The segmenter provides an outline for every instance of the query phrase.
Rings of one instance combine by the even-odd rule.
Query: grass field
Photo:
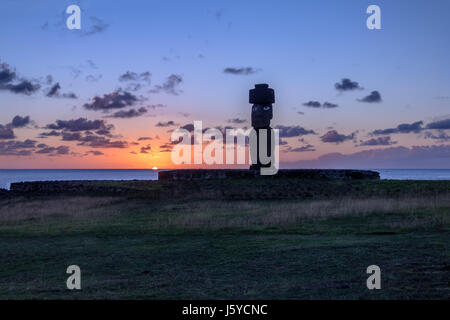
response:
[[[271,182],[273,188],[268,190],[267,183],[242,181],[215,181],[190,183],[138,185],[117,182],[118,186],[131,185],[136,191],[135,195],[100,194],[95,196],[83,194],[61,195],[17,195],[0,200],[0,299],[332,299],[450,299],[450,181],[285,181]],[[82,291],[66,290],[66,267],[74,264],[80,266],[82,274]],[[381,268],[382,290],[368,290],[366,286],[366,268],[373,263]]]

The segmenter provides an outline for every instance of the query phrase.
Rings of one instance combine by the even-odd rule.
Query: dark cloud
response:
[[[279,136],[282,138],[286,138],[299,136],[311,134],[316,134],[313,130],[309,130],[302,128],[304,127],[296,126],[289,126],[277,125],[279,126],[274,127],[279,130]]]
[[[364,141],[361,140],[359,145],[357,146],[372,146],[383,145],[383,146],[396,144],[397,143],[396,141],[392,141],[390,136],[386,136],[382,137],[374,138]]]
[[[4,63],[0,64],[0,85],[8,84],[9,83],[16,79],[17,77],[16,73],[9,68],[9,65],[5,64],[7,63]]]
[[[119,81],[123,81],[121,82],[128,81],[150,81],[151,73],[148,71],[140,73],[139,74],[135,72],[128,71],[123,74],[119,76]]]
[[[100,151],[96,150],[92,150],[88,151],[84,154],[86,155],[90,155],[99,156],[104,155],[104,153]]]
[[[423,130],[422,123],[423,125],[423,121],[419,121],[409,124],[406,123],[398,125],[396,128],[381,129],[375,130],[370,134],[374,135],[383,135],[399,133],[418,133]]]
[[[154,126],[158,127],[162,127],[177,126],[178,124],[171,120],[170,121],[164,122],[159,122]]]
[[[98,110],[106,112],[112,109],[119,109],[131,106],[139,100],[136,96],[126,91],[122,92],[115,92],[110,94],[106,94],[102,97],[97,96],[93,98],[93,102],[84,104],[83,107],[88,110],[98,111]]]
[[[429,123],[426,127],[428,129],[436,129],[443,130],[450,129],[450,117],[449,119],[441,120],[442,121],[437,121]]]
[[[316,151],[316,150],[313,145],[307,144],[307,145],[299,147],[293,148],[289,146],[285,149],[284,148],[283,152],[309,152]]]
[[[27,156],[32,154],[32,152],[36,146],[37,141],[28,139],[24,141],[8,141],[4,142],[0,141],[0,155],[13,156]]]
[[[61,133],[55,130],[51,130],[53,131],[40,133],[38,137],[41,138],[46,138],[50,136],[60,136],[61,134]]]
[[[109,24],[107,24],[102,20],[99,18],[92,16],[88,18],[90,18],[90,25],[87,31],[83,33],[83,34],[87,36],[96,34],[104,32],[109,26]]]
[[[142,107],[138,109],[131,109],[126,111],[124,110],[118,111],[112,114],[110,117],[115,118],[132,118],[141,116],[146,113],[147,113],[148,110],[144,107]]]
[[[40,89],[40,85],[39,84],[23,78],[18,77],[15,71],[11,70],[8,64],[4,63],[0,63],[0,90],[4,90],[9,91],[13,93],[20,94],[30,95],[34,93]]]
[[[183,79],[181,75],[173,74],[171,74],[162,85],[156,85],[154,89],[153,89],[149,92],[157,93],[162,91],[168,94],[177,95],[181,93],[182,91],[178,89],[179,85],[183,82]]]
[[[311,107],[315,108],[319,108],[321,107],[321,103],[318,101],[309,101],[304,103],[303,102],[303,106]]]
[[[327,109],[334,108],[338,107],[338,105],[333,103],[328,102],[324,102],[322,105],[319,101],[310,101],[303,103],[303,106],[315,108],[323,108]]]
[[[0,139],[4,140],[9,139],[14,139],[15,137],[15,135],[13,129],[9,126],[0,125]]]
[[[166,143],[164,144],[163,144],[159,146],[160,152],[170,152],[172,150],[173,146],[172,144]]]
[[[424,133],[424,138],[427,139],[432,139],[444,142],[450,141],[450,135],[447,134],[443,131],[438,131],[438,133],[434,133],[428,131]]]
[[[341,82],[335,83],[335,86],[336,90],[341,91],[347,91],[359,89],[363,89],[359,84],[359,83],[355,81],[351,81],[351,80],[347,78],[343,78],[342,80],[341,78]]]
[[[29,116],[22,117],[18,115],[14,117],[10,125],[11,127],[15,128],[19,128],[27,126],[31,121]]]
[[[48,91],[46,95],[48,97],[61,97],[65,98],[76,99],[77,98],[76,94],[72,93],[65,93],[61,94],[60,92],[61,86],[60,87],[59,83],[55,83]]]
[[[79,132],[62,132],[61,135],[62,136],[61,140],[66,141],[78,141],[82,140],[82,134]]]
[[[332,131],[328,131],[327,133],[320,137],[321,141],[327,143],[334,143],[339,144],[344,142],[348,140],[352,140],[355,136],[355,133],[353,133],[349,135],[340,134],[335,130],[330,130]]]
[[[241,124],[246,122],[248,120],[236,118],[232,118],[234,119],[230,119],[226,122],[230,123],[235,124]]]
[[[69,154],[69,150],[70,150],[68,146],[48,147],[50,146],[43,145],[42,148],[34,152],[37,154],[46,154],[55,156],[56,155],[65,155]]]
[[[26,80],[23,80],[16,84],[9,84],[2,86],[0,86],[0,90],[7,90],[17,94],[21,94],[30,95],[40,89],[40,85],[39,84],[35,84],[30,81]]]
[[[153,138],[149,137],[139,137],[138,140],[139,141],[153,140]]]
[[[236,75],[248,75],[256,73],[260,71],[251,67],[242,67],[240,68],[228,67],[223,70],[224,73]]]
[[[54,130],[62,130],[74,132],[84,131],[91,130],[106,130],[110,131],[115,126],[107,124],[104,120],[89,120],[85,118],[77,118],[79,119],[63,120],[56,120],[56,123],[49,124],[44,128]]]
[[[374,103],[378,103],[382,101],[380,93],[377,91],[372,91],[370,94],[365,97],[361,99],[356,99],[361,102]]]
[[[56,83],[56,84],[52,86],[46,95],[48,96],[46,97],[49,97],[56,96],[61,87],[60,87],[59,83]]]
[[[147,146],[145,146],[141,147],[140,152],[140,153],[145,154],[149,153],[150,150],[151,152],[151,147],[148,143]]]
[[[327,108],[327,109],[331,108],[335,108],[339,106],[338,105],[333,103],[328,102],[324,102],[322,106],[322,108]]]
[[[80,143],[77,145],[84,146],[88,146],[94,148],[128,148],[128,143],[125,141],[121,141],[119,140],[113,141],[109,139],[102,136],[93,135],[87,134],[79,139]]]

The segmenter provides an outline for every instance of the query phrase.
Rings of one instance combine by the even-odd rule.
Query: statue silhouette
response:
[[[253,104],[251,115],[251,123],[256,132],[257,154],[257,161],[250,166],[250,170],[258,170],[262,167],[270,167],[272,163],[262,164],[260,160],[259,150],[260,144],[260,129],[264,129],[267,130],[267,134],[265,138],[266,147],[268,157],[272,156],[273,148],[271,141],[271,131],[270,122],[273,117],[273,112],[272,105],[275,101],[274,89],[269,88],[269,84],[256,84],[254,89],[249,90],[249,103]]]

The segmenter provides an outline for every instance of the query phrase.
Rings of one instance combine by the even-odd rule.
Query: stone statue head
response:
[[[253,128],[264,128],[270,126],[270,121],[273,117],[272,105],[275,101],[274,90],[270,88],[267,84],[256,84],[254,89],[249,90],[249,102],[253,104],[251,117],[252,123]]]
[[[273,117],[272,105],[265,105],[255,104],[252,106],[251,121],[252,127],[257,128],[265,128],[270,126],[270,122]]]

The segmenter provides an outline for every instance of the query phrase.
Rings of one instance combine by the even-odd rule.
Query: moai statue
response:
[[[270,126],[270,122],[273,117],[272,105],[275,101],[274,90],[270,88],[268,84],[256,84],[254,89],[249,90],[249,103],[253,104],[251,116],[251,122],[252,126],[256,132],[257,152],[257,161],[250,166],[250,170],[258,170],[262,167],[271,167],[271,162],[265,164],[261,163],[259,151],[260,147],[260,139],[265,139],[267,148],[267,157],[271,157],[273,151],[273,147],[271,141],[271,136],[272,130]],[[262,137],[260,129],[264,129],[268,133],[263,137]]]

